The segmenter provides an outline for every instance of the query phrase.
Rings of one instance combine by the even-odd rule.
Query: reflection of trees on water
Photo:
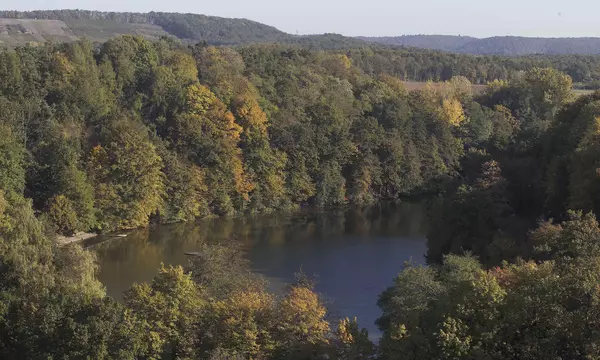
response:
[[[366,243],[381,237],[400,237],[421,238],[426,230],[426,217],[423,205],[404,203],[382,203],[374,206],[310,211],[306,210],[291,214],[277,214],[209,219],[204,219],[194,222],[160,226],[134,231],[125,238],[116,238],[96,245],[91,248],[97,252],[101,269],[99,277],[107,286],[111,295],[118,295],[134,282],[149,281],[154,275],[161,262],[174,265],[187,265],[188,261],[184,253],[197,251],[203,244],[237,241],[248,251],[258,246],[262,249],[274,249],[292,243],[296,246],[307,248],[314,246],[318,248],[320,244],[340,242],[350,237]]]

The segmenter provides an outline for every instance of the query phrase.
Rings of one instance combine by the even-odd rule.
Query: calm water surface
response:
[[[186,253],[198,250],[198,244],[234,241],[241,243],[253,265],[254,270],[265,275],[276,289],[293,280],[293,274],[302,268],[305,274],[318,276],[317,289],[327,300],[334,316],[358,317],[360,325],[367,328],[373,334],[378,333],[374,321],[381,313],[376,305],[378,294],[391,284],[394,277],[401,269],[404,262],[410,260],[422,262],[426,247],[425,233],[427,225],[424,205],[412,203],[384,204],[368,208],[321,211],[304,211],[292,214],[277,214],[203,220],[193,223],[159,226],[130,233],[126,238],[98,238],[88,245],[98,256],[100,267],[99,279],[105,284],[108,294],[117,298],[135,282],[151,281],[161,263],[176,265],[187,265]]]

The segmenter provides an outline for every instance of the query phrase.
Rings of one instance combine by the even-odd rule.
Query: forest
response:
[[[444,57],[426,56],[404,64],[395,50],[379,49],[321,50],[282,44],[217,47],[202,43],[190,46],[168,38],[153,42],[134,36],[122,36],[97,45],[89,41],[21,47],[0,51],[0,359],[591,359],[600,357],[600,227],[594,214],[600,213],[600,92],[578,97],[572,94],[573,78],[550,64],[557,58],[516,59],[518,71],[494,74],[475,67],[444,73]],[[381,201],[401,201],[410,197],[428,198],[432,227],[428,237],[427,267],[408,262],[377,301],[382,313],[377,323],[383,335],[375,340],[359,325],[360,319],[332,319],[311,278],[300,272],[283,294],[271,293],[264,278],[252,272],[241,250],[233,244],[207,245],[184,267],[162,266],[151,282],[132,285],[121,302],[109,297],[96,277],[95,255],[77,245],[59,246],[55,237],[80,232],[108,232],[206,217],[293,210],[302,207],[360,206]],[[421,90],[407,91],[402,83],[407,73],[414,77],[411,66],[427,62],[438,71],[444,84],[430,83]],[[471,82],[488,83],[483,94],[473,94]],[[494,67],[490,58],[471,58]]]
[[[508,36],[498,36],[486,38],[476,38],[468,36],[438,35],[404,35],[393,37],[358,37],[366,41],[390,45],[395,45],[440,50],[451,52],[484,55],[493,55],[516,56],[539,54],[549,55],[570,54],[600,54],[600,39],[591,37],[575,38],[552,38]]]

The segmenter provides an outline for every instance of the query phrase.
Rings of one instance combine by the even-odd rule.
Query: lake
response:
[[[276,214],[227,218],[205,219],[190,223],[157,226],[132,232],[125,238],[98,237],[87,243],[88,248],[97,253],[100,269],[98,277],[104,284],[110,296],[121,299],[123,293],[135,282],[151,281],[161,262],[170,265],[187,265],[186,253],[198,250],[198,244],[231,241],[239,242],[245,250],[254,270],[268,277],[274,292],[293,280],[295,273],[301,269],[308,275],[315,275],[318,281],[317,291],[323,295],[334,317],[357,317],[361,326],[367,328],[372,335],[379,334],[374,322],[381,312],[376,304],[378,296],[391,282],[407,260],[423,263],[426,246],[427,219],[424,204],[416,203],[384,203],[376,206],[319,211],[304,210],[289,214]]]

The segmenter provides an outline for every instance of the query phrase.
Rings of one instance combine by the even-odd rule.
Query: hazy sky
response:
[[[600,37],[600,28],[598,19],[600,0],[418,0],[254,0],[0,0],[0,8],[21,10],[78,8],[91,10],[144,12],[153,11],[188,12],[219,16],[246,18],[272,25],[286,32],[305,34],[333,32],[351,36],[361,35],[374,36],[413,34],[435,34],[468,35],[480,37],[507,35],[556,37],[589,36]]]

